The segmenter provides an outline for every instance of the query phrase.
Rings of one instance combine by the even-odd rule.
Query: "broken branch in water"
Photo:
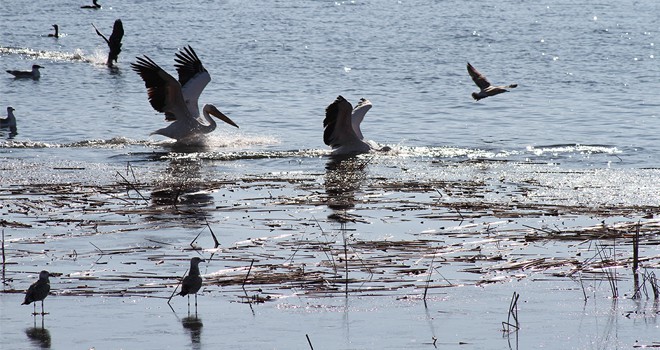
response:
[[[502,321],[503,328],[503,332],[508,333],[514,332],[519,330],[518,311],[517,307],[517,303],[520,295],[516,292],[514,292],[511,300],[507,318],[507,321]],[[515,323],[511,323],[511,319],[513,319]]]

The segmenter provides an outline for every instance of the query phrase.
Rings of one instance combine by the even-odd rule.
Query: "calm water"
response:
[[[59,2],[1,0],[0,5],[0,69],[28,69],[33,64],[44,65],[41,80],[15,80],[8,74],[0,75],[0,115],[9,104],[16,109],[19,135],[11,139],[0,130],[0,186],[50,182],[116,182],[115,170],[134,164],[140,180],[188,178],[236,179],[262,176],[309,177],[328,192],[332,171],[326,169],[328,148],[322,143],[324,108],[340,94],[355,104],[363,96],[374,104],[361,126],[366,138],[395,148],[393,154],[374,157],[369,166],[349,171],[358,213],[366,214],[370,224],[354,223],[362,237],[378,239],[385,235],[414,234],[457,222],[439,222],[389,210],[389,204],[360,205],[362,187],[395,203],[409,194],[377,192],[373,183],[387,178],[482,182],[496,189],[471,200],[504,203],[546,202],[588,207],[602,205],[657,206],[657,168],[660,163],[660,78],[657,47],[659,6],[656,0],[606,2],[544,1],[310,1],[101,1],[101,11],[79,9],[87,0]],[[304,333],[310,333],[318,348],[432,348],[431,335],[439,337],[439,346],[467,342],[484,349],[512,347],[498,332],[512,291],[526,291],[528,332],[521,335],[525,348],[552,347],[554,340],[564,348],[628,348],[636,339],[653,340],[657,330],[655,316],[627,319],[621,315],[639,310],[626,301],[582,304],[582,292],[572,281],[508,284],[485,290],[471,287],[435,294],[431,311],[391,298],[340,299],[297,298],[263,308],[253,317],[245,306],[231,303],[235,293],[210,288],[201,341],[204,345],[243,348],[307,348]],[[104,348],[123,343],[137,343],[143,348],[163,348],[162,338],[171,346],[201,348],[199,334],[180,324],[160,299],[124,298],[81,298],[55,296],[48,325],[54,345]],[[163,116],[151,109],[142,80],[129,68],[136,56],[147,55],[173,75],[174,53],[187,44],[194,48],[213,79],[200,98],[200,103],[213,103],[240,125],[238,130],[220,124],[204,149],[180,149],[164,138],[148,134],[164,126]],[[91,238],[111,246],[144,243],[144,233],[184,246],[200,228],[162,226],[117,214],[106,220],[138,220],[138,231]],[[33,325],[17,294],[1,294],[2,335],[11,348],[24,348],[27,335],[35,349],[41,344],[22,329]],[[247,213],[218,210],[207,215],[210,222],[225,227],[224,244],[246,240],[254,234],[277,235],[279,230],[244,219]],[[519,84],[510,92],[474,103],[469,94],[477,89],[465,70],[469,61],[496,84]],[[108,36],[117,17],[122,19],[126,34],[116,70],[105,67],[107,47],[91,26],[92,22]],[[40,256],[19,261],[15,269],[34,270],[47,263],[64,274],[97,265],[90,256],[74,262]],[[262,189],[242,189],[211,192],[211,206],[229,207],[264,197]],[[328,208],[300,203],[291,215],[285,206],[276,219],[314,215],[324,221]],[[93,250],[86,240],[62,240],[47,246],[61,254],[68,249]],[[141,254],[134,265],[116,261],[114,268],[130,273],[138,269],[155,269]],[[42,236],[45,229],[36,218],[31,228],[8,232],[14,237]],[[264,186],[278,195],[310,195],[296,186]],[[113,334],[104,333],[108,320],[137,314]],[[98,320],[79,325],[83,312],[96,306]],[[570,218],[576,226],[597,224],[601,218]],[[167,274],[177,274],[186,263],[167,261]],[[14,288],[27,287],[30,278],[17,273]],[[21,222],[22,215],[0,206],[0,213]],[[60,25],[60,39],[48,38],[52,24]],[[47,232],[70,234],[65,227],[49,227]],[[427,193],[415,200],[433,202],[439,200]],[[509,162],[465,163],[474,158]],[[244,337],[242,331],[252,327],[259,336]],[[546,315],[556,332],[548,339]],[[215,262],[204,273],[227,267]],[[80,329],[84,335],[68,338],[64,335]],[[52,282],[60,292],[67,282]],[[570,245],[557,251],[574,253]],[[538,185],[528,193],[526,184]]]

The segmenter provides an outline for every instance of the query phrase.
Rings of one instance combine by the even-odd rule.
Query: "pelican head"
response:
[[[212,115],[225,122],[237,128],[239,128],[239,126],[228,117],[217,109],[214,105],[210,104],[207,104],[203,106],[203,113],[207,114],[208,115]]]

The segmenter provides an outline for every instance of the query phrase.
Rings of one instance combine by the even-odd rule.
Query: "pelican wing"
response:
[[[370,101],[363,98],[361,98],[359,102],[355,107],[352,112],[351,119],[353,129],[357,137],[361,140],[365,139],[364,138],[360,128],[361,123],[363,120],[367,112],[371,109],[372,105]]]
[[[179,82],[182,87],[182,93],[187,106],[193,116],[199,115],[198,99],[205,87],[211,80],[210,74],[203,66],[201,61],[190,45],[176,53],[175,64],[179,79]]]
[[[474,82],[480,89],[484,89],[490,86],[491,84],[484,75],[483,75],[478,71],[469,63],[467,63],[467,69],[469,74]]]
[[[323,122],[324,128],[324,143],[334,148],[359,140],[352,127],[351,116],[352,107],[350,103],[341,96],[338,96],[336,100],[326,108],[326,116]]]
[[[164,113],[167,121],[172,121],[186,117],[191,118],[184,100],[179,82],[157,65],[155,62],[146,56],[137,58],[137,63],[131,63],[132,69],[138,73],[144,81],[147,89],[149,100],[152,106],[156,111]]]
[[[121,41],[124,35],[124,31],[122,21],[118,18],[114,23],[112,33],[110,37],[107,41],[110,49],[109,54],[109,60],[117,62],[118,55],[121,51],[121,47],[122,45]]]

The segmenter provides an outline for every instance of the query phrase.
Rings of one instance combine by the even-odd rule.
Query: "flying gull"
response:
[[[480,88],[480,92],[473,92],[472,97],[477,101],[484,98],[506,92],[508,92],[507,88],[513,88],[517,87],[517,84],[513,84],[504,86],[493,86],[487,79],[487,78],[478,71],[469,63],[467,63],[467,70],[475,84]]]

